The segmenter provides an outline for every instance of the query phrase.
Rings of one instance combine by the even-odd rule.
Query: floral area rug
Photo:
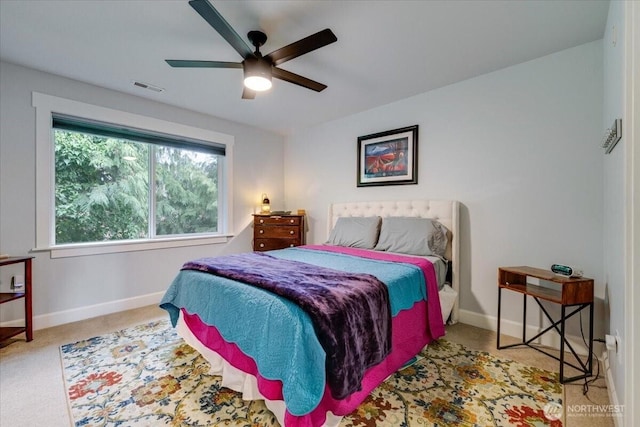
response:
[[[76,426],[248,426],[255,427],[278,426],[277,420],[261,401],[244,402],[240,394],[221,386],[220,377],[209,375],[209,364],[176,334],[167,321],[163,320],[61,346],[61,354],[71,416]],[[556,374],[492,356],[487,353],[474,351],[446,340],[438,340],[430,345],[416,362],[392,375],[367,398],[356,411],[343,419],[341,426],[554,426],[561,426],[562,389]]]

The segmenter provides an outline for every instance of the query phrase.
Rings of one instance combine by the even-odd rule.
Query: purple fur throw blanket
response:
[[[365,371],[383,360],[391,352],[391,313],[387,286],[372,275],[345,272],[291,260],[279,259],[260,252],[254,252],[211,258],[203,258],[185,263],[181,269],[198,270],[242,282],[270,291],[297,304],[310,316],[319,341],[326,354],[327,381],[334,399],[343,399],[361,388],[361,382]]]

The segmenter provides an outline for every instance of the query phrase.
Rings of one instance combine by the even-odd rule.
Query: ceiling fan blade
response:
[[[276,67],[272,67],[272,76],[279,79],[319,92],[328,87],[323,84],[299,75]]]
[[[242,63],[233,62],[213,61],[187,60],[165,60],[169,65],[173,67],[192,68],[243,68]]]
[[[222,16],[207,0],[192,0],[188,3],[225,39],[243,58],[254,55],[251,49]]]
[[[257,92],[246,87],[244,87],[242,95],[242,99],[255,99],[256,93]]]
[[[298,41],[276,50],[266,55],[274,65],[278,65],[282,63],[337,41],[337,37],[330,29],[326,29],[302,39]]]

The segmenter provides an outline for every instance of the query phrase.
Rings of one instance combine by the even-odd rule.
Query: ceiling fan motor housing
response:
[[[244,60],[243,63],[245,78],[250,75],[255,76],[259,76],[271,79],[272,73],[271,69],[271,65],[266,59],[260,58],[253,58],[249,57]]]

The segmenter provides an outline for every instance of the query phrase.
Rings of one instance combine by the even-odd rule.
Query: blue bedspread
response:
[[[326,355],[318,340],[309,316],[295,304],[262,289],[247,286],[232,280],[196,271],[180,271],[167,291],[160,306],[168,311],[175,326],[181,309],[197,314],[204,323],[215,326],[226,341],[234,343],[246,354],[254,359],[262,376],[268,379],[283,381],[283,394],[292,415],[305,415],[317,406],[324,392],[326,375],[325,366]],[[402,310],[411,308],[415,302],[426,299],[426,288],[423,274],[419,268],[412,265],[365,259],[347,255],[299,248],[291,248],[268,252],[275,257],[303,262],[349,272],[370,273],[388,286],[392,316]],[[212,282],[224,286],[211,286]]]
[[[318,338],[327,356],[326,363],[327,381],[334,399],[342,399],[361,389],[360,385],[366,370],[384,360],[391,350],[391,318],[387,286],[371,274],[346,272],[297,261],[274,257],[262,252],[253,252],[210,258],[203,258],[185,263],[181,270],[196,270],[235,280],[270,291],[299,305],[311,318]]]

